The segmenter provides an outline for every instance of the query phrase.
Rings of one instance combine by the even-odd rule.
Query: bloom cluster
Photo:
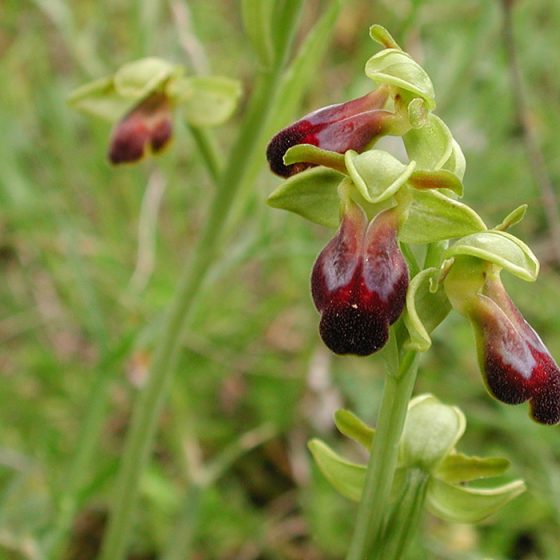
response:
[[[457,200],[462,194],[465,162],[461,149],[444,122],[433,111],[436,105],[432,83],[423,68],[398,46],[385,29],[373,25],[370,36],[386,47],[366,62],[365,73],[380,87],[357,99],[316,110],[280,131],[270,142],[266,154],[272,171],[286,179],[268,199],[272,206],[289,210],[317,223],[339,229],[319,255],[311,273],[311,294],[321,317],[319,330],[324,343],[336,354],[370,355],[383,347],[389,338],[389,328],[403,315],[409,334],[408,347],[423,352],[431,345],[430,333],[453,307],[469,318],[474,328],[481,370],[489,392],[504,403],[517,404],[529,400],[533,419],[544,424],[560,423],[560,369],[536,333],[526,322],[505,291],[498,275],[503,268],[529,282],[536,279],[539,263],[526,245],[505,230],[522,218],[523,208],[512,213],[501,225],[490,230],[474,210]],[[410,264],[401,251],[403,244],[427,244],[431,262],[409,279]],[[406,165],[385,151],[375,148],[375,143],[384,135],[401,136],[409,159]]]
[[[176,108],[181,109],[188,124],[197,127],[207,127],[220,125],[230,117],[235,109],[241,92],[239,83],[228,78],[213,76],[185,76],[185,68],[158,58],[149,57],[125,64],[114,73],[78,88],[69,97],[70,105],[83,112],[101,118],[114,124],[109,144],[108,157],[112,164],[134,163],[140,161],[148,153],[158,154],[168,145],[173,133],[173,114]]]

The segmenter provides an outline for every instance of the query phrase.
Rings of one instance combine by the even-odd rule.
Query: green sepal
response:
[[[348,461],[339,455],[321,440],[317,439],[313,439],[308,442],[308,446],[319,468],[325,477],[338,492],[343,496],[353,501],[359,501],[361,497],[365,479],[366,467],[362,465]]]
[[[274,2],[267,0],[242,0],[242,16],[244,29],[260,62],[264,67],[268,67],[271,63],[273,58],[273,49],[271,33],[272,15],[274,11]]]
[[[445,252],[445,258],[460,256],[470,256],[493,263],[526,281],[535,281],[539,272],[539,263],[536,257],[528,246],[516,237],[506,232],[491,230],[470,235],[460,239]]]
[[[451,191],[460,197],[463,195],[463,184],[455,174],[446,170],[441,169],[432,171],[424,170],[416,170],[413,172],[408,180],[409,185],[419,190],[442,189],[446,189]]]
[[[352,412],[345,409],[338,409],[334,416],[334,421],[337,428],[342,434],[357,442],[369,451],[372,447],[375,430],[369,426]]]
[[[428,509],[437,517],[449,521],[463,523],[477,523],[497,512],[513,499],[525,491],[526,487],[523,481],[519,480],[491,489],[483,489],[460,485],[453,485],[433,477],[429,483],[426,500]]]
[[[400,466],[417,467],[428,473],[432,472],[437,465],[449,454],[463,434],[466,426],[465,416],[459,408],[443,404],[432,395],[422,395],[415,398],[410,402],[400,445]]]
[[[444,169],[449,171],[455,175],[462,181],[466,170],[466,162],[465,157],[460,146],[455,139],[452,139],[452,147],[451,154],[448,159],[443,166],[443,170]]]
[[[344,177],[340,173],[324,167],[318,167],[303,171],[289,178],[278,186],[268,198],[267,203],[272,207],[282,209],[293,212],[315,223],[329,227],[337,228],[339,224],[339,218],[340,200],[336,188]]]
[[[75,109],[86,114],[101,118],[111,122],[116,122],[135,104],[132,100],[122,98],[115,89],[112,77],[105,77],[86,84],[74,90],[68,97],[68,103]]]
[[[416,189],[411,189],[411,200],[406,221],[400,226],[399,237],[402,242],[425,244],[443,240],[455,238],[487,230],[486,226],[478,214],[468,206],[443,194],[436,191],[420,191]]]
[[[171,64],[164,60],[153,57],[141,59],[125,64],[116,71],[113,78],[114,86],[117,94],[125,98],[133,100],[139,100],[143,98],[160,87],[164,82],[170,78],[179,76],[182,72],[182,68]]]
[[[403,135],[403,140],[409,159],[417,162],[418,169],[435,170],[441,169],[452,156],[453,152],[453,138],[448,128],[442,120],[434,114],[430,113],[427,118],[426,124],[420,128],[413,128]]]
[[[408,180],[415,168],[415,162],[411,162],[406,166],[387,152],[379,150],[369,150],[360,154],[352,150],[348,150],[345,154],[345,161],[348,172],[357,189],[367,202],[377,203],[387,200],[397,192]]]
[[[385,48],[395,49],[398,50],[402,50],[398,44],[387,29],[382,26],[378,24],[375,24],[370,27],[369,32],[370,38]]]
[[[406,297],[406,312],[404,316],[404,322],[409,334],[409,339],[405,344],[405,349],[426,352],[431,346],[431,339],[430,334],[445,318],[451,310],[451,305],[443,289],[433,292],[431,286],[436,283],[431,280],[440,272],[435,268],[430,268],[422,271],[411,280]]]
[[[299,144],[289,148],[284,155],[283,160],[285,165],[289,165],[302,162],[325,166],[345,174],[346,170],[344,159],[344,155],[331,151],[322,149],[316,146],[309,144]]]
[[[502,222],[493,229],[497,231],[505,231],[511,227],[512,227],[520,222],[524,219],[528,206],[527,204],[523,204],[518,207],[507,215]]]
[[[485,478],[495,477],[504,474],[511,464],[507,459],[496,457],[488,457],[468,456],[461,453],[450,453],[440,464],[434,474],[435,477],[440,479],[447,483],[454,484]]]
[[[167,92],[176,104],[181,105],[188,123],[198,127],[208,127],[221,125],[230,118],[236,109],[242,92],[240,83],[236,80],[218,76],[196,76],[194,77],[186,77],[175,80],[170,84]]]
[[[436,106],[434,90],[431,80],[425,70],[406,53],[399,49],[395,48],[390,48],[381,51],[370,58],[367,62],[365,68],[365,75],[377,83],[390,85],[399,88],[409,95],[407,97],[420,97],[424,99],[429,109],[433,110]]]

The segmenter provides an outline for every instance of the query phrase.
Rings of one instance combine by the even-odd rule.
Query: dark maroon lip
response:
[[[479,332],[478,343],[480,347],[482,371],[489,391],[497,399],[508,404],[518,404],[529,401],[532,417],[538,422],[545,424],[555,424],[560,422],[560,369],[536,333],[526,321],[509,297],[500,281],[495,279],[484,286],[485,295],[478,295],[477,303],[473,306],[470,317]]]
[[[400,316],[404,308],[408,283],[408,272],[406,264],[396,241],[396,230],[382,213],[369,226],[362,212],[353,210],[344,217],[339,231],[317,258],[311,276],[311,290],[314,303],[321,314],[320,333],[325,344],[336,354],[354,354],[362,356],[372,354],[384,346],[389,336],[389,328]]]
[[[172,136],[171,112],[167,98],[162,93],[154,93],[134,107],[116,126],[112,134],[108,156],[112,164],[131,163],[141,160],[149,148],[155,153],[160,152],[168,143]]]
[[[301,144],[310,144],[326,150],[343,153],[351,149],[362,152],[382,130],[384,119],[392,114],[381,109],[387,98],[387,94],[376,90],[364,96],[347,102],[325,107],[311,113],[277,133],[268,144],[266,154],[271,171],[276,174],[283,177],[289,177],[315,164],[303,162],[285,166],[283,159],[289,148]]]

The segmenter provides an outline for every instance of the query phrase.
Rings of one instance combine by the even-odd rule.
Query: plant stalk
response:
[[[354,532],[346,560],[363,560],[368,557],[369,551],[373,553],[372,558],[382,558],[375,553],[378,552],[392,484],[397,463],[399,444],[406,416],[408,404],[414,388],[418,364],[418,356],[416,351],[409,351],[404,354],[397,375],[386,375],[381,407],[379,411],[376,434],[366,473],[364,488],[358,511]]]
[[[401,560],[406,557],[407,550],[416,534],[418,526],[421,520],[429,479],[429,475],[418,468],[410,468],[407,473],[407,479],[403,493],[392,509],[391,517],[383,534],[382,556],[383,560]]]
[[[233,148],[215,194],[203,231],[192,252],[193,258],[186,263],[167,315],[160,341],[154,355],[147,384],[142,391],[134,408],[130,427],[127,437],[117,481],[113,510],[99,560],[122,560],[125,555],[139,495],[140,478],[149,459],[157,423],[171,380],[182,332],[198,293],[212,264],[218,255],[221,227],[225,221],[239,187],[242,183],[246,167],[251,164],[254,157],[262,157],[257,153],[259,133],[272,109],[270,100],[281,79],[283,67],[301,7],[298,3],[289,2],[286,6],[285,23],[279,43],[278,63],[272,69],[261,74],[258,86],[236,143]]]

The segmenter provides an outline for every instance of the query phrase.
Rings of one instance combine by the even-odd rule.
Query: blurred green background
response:
[[[258,66],[242,28],[239,3],[231,0],[72,2],[65,0],[4,0],[0,14],[0,274],[0,559],[41,559],[41,543],[50,532],[92,393],[100,378],[109,377],[109,400],[94,461],[84,465],[78,511],[63,559],[94,559],[102,536],[132,403],[145,380],[146,368],[181,266],[194,242],[213,188],[186,126],[178,125],[173,145],[164,155],[135,167],[112,168],[105,162],[110,126],[75,114],[64,101],[72,89],[135,58],[153,54],[187,66],[192,72],[210,72],[240,79],[248,95]],[[242,449],[216,485],[202,494],[193,559],[342,559],[350,536],[355,506],[334,493],[312,464],[305,444],[310,437],[319,435],[348,456],[358,458],[358,450],[335,433],[331,417],[334,410],[345,405],[373,424],[383,383],[382,360],[332,357],[322,346],[307,283],[313,261],[332,233],[264,205],[266,196],[278,182],[268,171],[264,156],[258,180],[240,195],[228,231],[227,246],[200,294],[186,333],[170,398],[160,421],[154,458],[142,480],[142,499],[130,559],[158,559],[184,506],[188,473],[197,457],[211,458],[228,446]],[[516,114],[502,32],[502,4],[497,0],[349,0],[344,2],[324,57],[296,115],[364,93],[371,87],[361,69],[377,48],[368,37],[368,25],[380,22],[427,68],[436,89],[438,109],[466,154],[465,199],[492,225],[521,203],[529,203],[527,218],[513,232],[532,245],[543,267],[536,285],[504,277],[514,300],[556,356],[560,356],[560,269],[549,225]],[[513,465],[510,476],[525,478],[530,490],[483,526],[453,525],[428,517],[413,556],[419,559],[558,559],[560,555],[560,431],[531,423],[525,406],[507,407],[488,398],[479,376],[470,326],[454,313],[435,333],[433,349],[423,359],[416,392],[434,392],[442,401],[461,406],[469,423],[461,448],[471,454],[508,456]],[[556,134],[560,127],[560,2],[519,0],[512,6],[517,52],[527,95],[527,118],[553,185],[560,183],[560,158]],[[306,1],[298,41],[328,7],[328,2]],[[218,143],[226,151],[243,116],[243,103],[235,119],[215,132]]]

